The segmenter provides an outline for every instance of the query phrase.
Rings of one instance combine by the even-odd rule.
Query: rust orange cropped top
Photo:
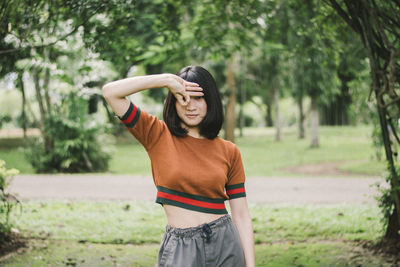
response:
[[[216,214],[226,214],[225,200],[237,198],[246,196],[244,184],[245,176],[240,152],[235,144],[217,137],[213,140],[196,138],[190,136],[182,137],[177,137],[171,134],[165,122],[141,110],[131,102],[129,108],[120,119],[126,126],[130,132],[145,148],[151,161],[153,179],[157,189],[157,195],[156,202],[162,204],[168,204],[191,210]]]

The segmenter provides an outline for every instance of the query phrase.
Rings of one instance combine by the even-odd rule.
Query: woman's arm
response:
[[[252,223],[250,215],[247,204],[247,201],[245,197],[233,199],[229,201],[231,209],[232,218],[238,230],[245,257],[246,267],[255,267],[254,244],[254,240]]]
[[[125,97],[138,92],[148,89],[166,87],[170,90],[182,105],[187,105],[190,99],[190,96],[203,96],[202,89],[198,84],[185,81],[177,75],[169,74],[156,74],[154,75],[150,75],[133,77],[110,82],[104,85],[102,89],[104,97],[115,113],[116,115],[121,116],[125,113],[129,106],[129,102]]]

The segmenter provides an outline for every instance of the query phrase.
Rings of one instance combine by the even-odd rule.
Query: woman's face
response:
[[[177,100],[176,103],[176,107],[177,113],[179,117],[182,121],[185,127],[190,128],[194,128],[198,126],[202,121],[206,115],[207,111],[207,104],[204,98],[204,97],[195,96],[191,96],[188,105],[184,106],[182,106]]]

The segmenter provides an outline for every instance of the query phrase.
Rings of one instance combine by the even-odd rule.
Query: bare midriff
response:
[[[183,228],[196,227],[202,225],[202,224],[211,222],[219,218],[224,216],[226,214],[215,214],[199,212],[186,209],[175,206],[169,205],[164,204],[163,206],[167,217],[168,224],[173,227],[179,228]]]

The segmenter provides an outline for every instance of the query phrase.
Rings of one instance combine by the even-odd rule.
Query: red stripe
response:
[[[209,203],[201,201],[195,200],[188,198],[174,195],[159,191],[157,193],[157,197],[160,197],[188,204],[200,207],[214,209],[225,209],[225,204],[223,203]]]
[[[241,193],[245,192],[245,188],[243,186],[242,188],[232,189],[225,192],[229,195],[238,194],[236,193]]]
[[[127,119],[122,121],[123,123],[128,124],[132,121],[135,116],[137,112],[137,108],[134,104],[133,106],[134,106],[132,111],[128,118]]]

